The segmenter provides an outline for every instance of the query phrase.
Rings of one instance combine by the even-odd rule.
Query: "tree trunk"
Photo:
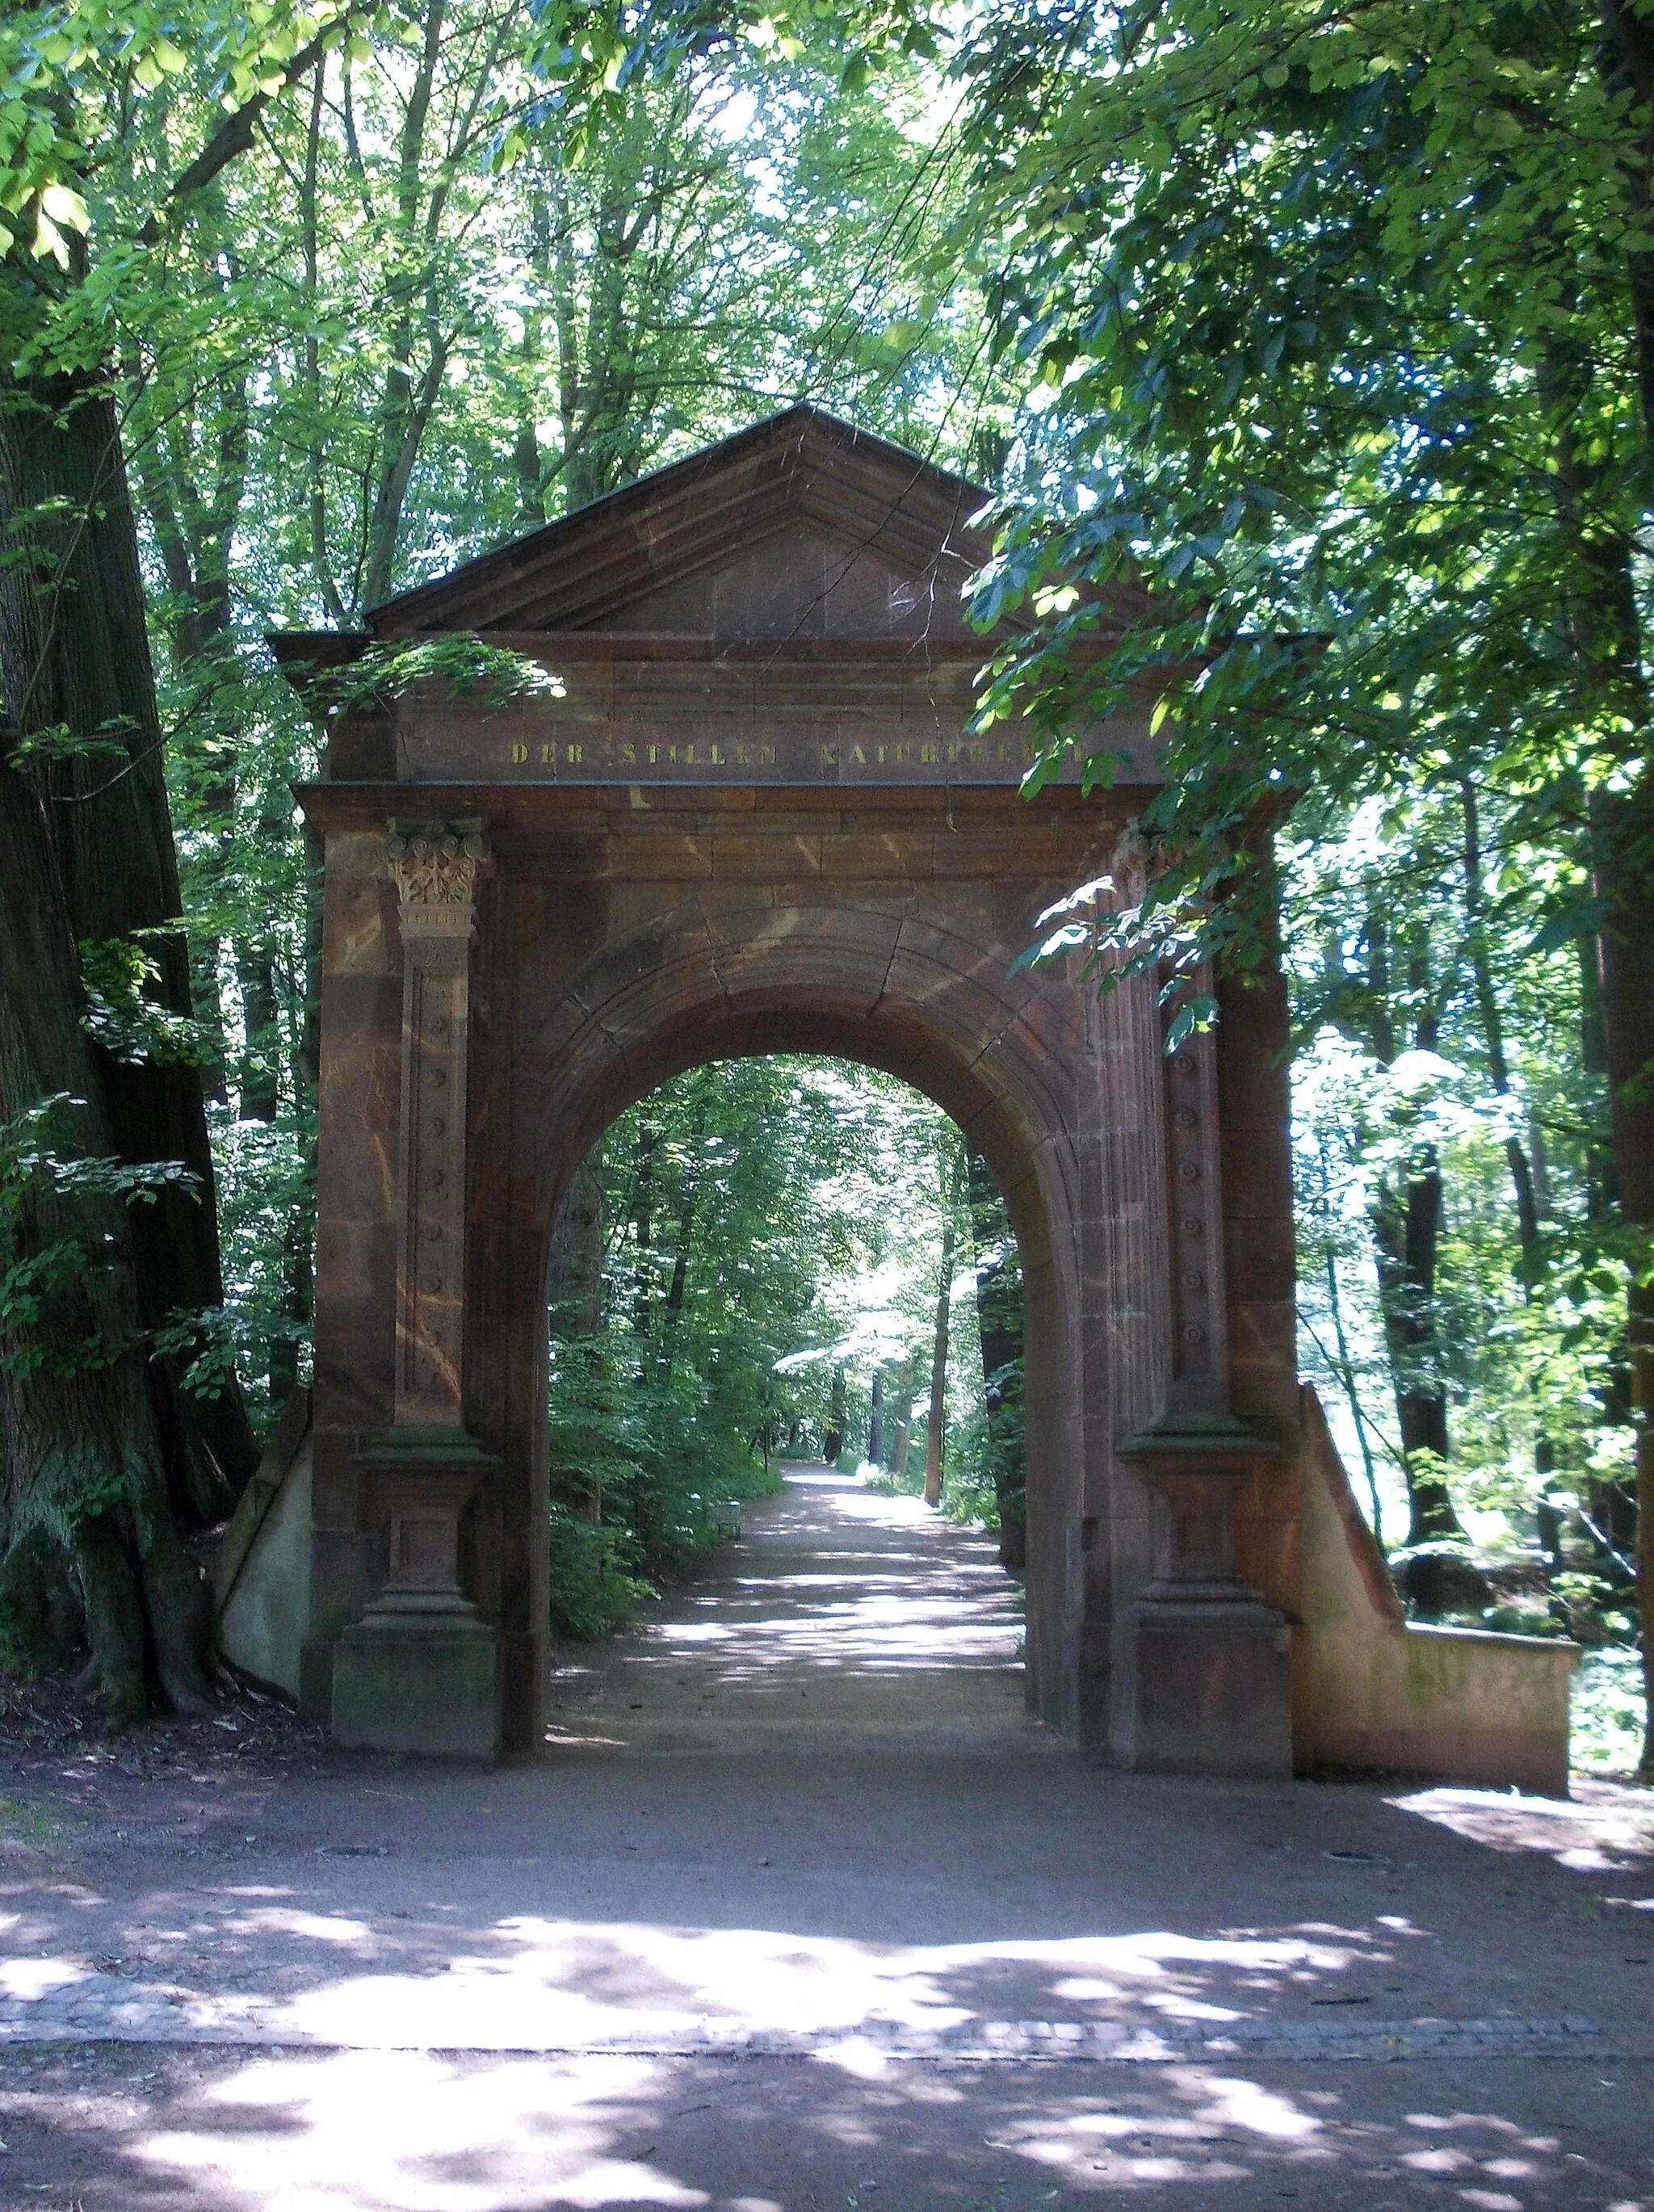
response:
[[[867,1455],[869,1464],[882,1468],[884,1450],[883,1370],[879,1369],[874,1371],[871,1383]]]
[[[577,1168],[555,1214],[551,1230],[548,1286],[549,1333],[559,1345],[569,1347],[594,1387],[604,1372],[599,1338],[603,1322],[604,1222],[605,1200],[601,1144]],[[579,1501],[579,1510],[594,1525],[602,1520],[601,1441],[593,1430],[583,1425],[575,1437],[568,1462],[553,1468],[553,1482]]]
[[[1481,1013],[1492,1086],[1498,1097],[1509,1098],[1511,1090],[1503,1024],[1487,931],[1482,878],[1479,808],[1474,783],[1467,777],[1461,779],[1467,931],[1474,980]],[[1535,1164],[1519,1138],[1512,1132],[1505,1141],[1517,1212],[1525,1303],[1532,1304],[1545,1266],[1540,1230],[1540,1208]],[[1542,1486],[1554,1479],[1556,1466],[1554,1444],[1545,1431],[1543,1406],[1535,1400],[1535,1469]]]
[[[663,1313],[663,1374],[669,1380],[672,1375],[677,1333],[681,1319],[686,1291],[688,1266],[695,1222],[696,1193],[692,1184],[686,1189],[678,1212],[676,1252]]]
[[[285,1311],[295,1332],[271,1366],[271,1391],[272,1410],[279,1410],[296,1382],[300,1333],[313,1325],[314,1305],[315,1195],[318,1158],[314,1110],[319,1073],[319,1004],[323,926],[323,857],[320,840],[307,829],[304,833],[304,925],[301,960],[302,998],[291,1071],[293,1095],[301,1118],[310,1128],[301,1186],[290,1200],[285,1240],[288,1266]]]
[[[593,1336],[601,1327],[604,1215],[604,1196],[600,1152],[593,1152],[577,1168],[554,1218],[550,1240],[548,1296],[552,1335],[565,1340]]]
[[[269,948],[238,940],[234,950],[243,1013],[245,1053],[239,1075],[239,1109],[241,1119],[274,1124],[279,1115],[281,1102],[277,1069],[279,1039],[274,961]]]
[[[696,1085],[694,1103],[687,1121],[683,1148],[684,1158],[678,1206],[676,1246],[662,1318],[662,1370],[665,1380],[672,1376],[677,1334],[683,1314],[699,1196],[702,1150],[706,1131],[708,1086],[704,1079]]]
[[[1643,635],[1629,533],[1603,521],[1619,510],[1618,487],[1604,482],[1619,463],[1581,443],[1582,406],[1596,368],[1558,319],[1539,362],[1539,388],[1549,399],[1555,427],[1552,484],[1560,541],[1574,569],[1572,589],[1563,609],[1572,652],[1582,728],[1608,708],[1626,732],[1618,741],[1627,776],[1618,795],[1601,783],[1590,801],[1589,848],[1594,884],[1605,913],[1592,974],[1584,969],[1586,1066],[1598,1051],[1608,1080],[1614,1197],[1626,1224],[1645,1235],[1654,1228],[1654,880],[1649,842],[1654,805],[1646,762],[1650,717]],[[1645,1732],[1639,1778],[1654,1781],[1654,1286],[1633,1283],[1627,1296],[1627,1346],[1636,1443],[1637,1559],[1645,1694]],[[1633,94],[1641,119],[1641,145],[1623,172],[1633,214],[1631,233],[1645,232],[1654,202],[1654,37],[1645,16],[1624,0],[1604,0],[1596,61],[1612,95]],[[1625,253],[1643,436],[1643,478],[1637,505],[1645,508],[1654,475],[1654,256],[1645,246]]]
[[[1014,1239],[1004,1200],[982,1155],[970,1149],[967,1159],[977,1311],[984,1380],[986,1422],[998,1510],[1000,1559],[1005,1567],[1019,1569],[1025,1565],[1025,1454],[1021,1419],[1024,1343],[1021,1279]]]
[[[114,750],[61,757],[28,778],[44,800],[56,866],[35,895],[60,900],[59,919],[70,941],[129,941],[136,931],[160,971],[153,994],[167,1011],[188,1017],[192,1009],[185,940],[167,929],[179,916],[179,900],[138,558],[112,398],[101,384],[61,382],[0,389],[0,670],[9,721],[21,736],[65,730],[74,740],[106,740]],[[151,1328],[175,1312],[222,1306],[213,1171],[198,1073],[188,1064],[119,1061],[94,1048],[88,1071],[111,1149],[128,1163],[181,1160],[198,1180],[194,1195],[172,1189],[134,1212],[127,1224],[140,1324]],[[181,1389],[179,1362],[155,1363],[160,1446],[175,1511],[200,1522],[228,1512],[257,1462],[257,1446],[234,1379],[215,1400],[192,1397]],[[77,978],[67,1005],[80,1005]]]
[[[1444,1474],[1449,1443],[1445,1388],[1438,1369],[1439,1345],[1433,1309],[1437,1253],[1442,1221],[1442,1179],[1435,1149],[1424,1146],[1413,1156],[1399,1205],[1392,1194],[1375,1209],[1374,1224],[1383,1331],[1392,1374],[1409,1506],[1408,1545],[1462,1536],[1462,1532]]]
[[[637,1271],[635,1287],[634,1331],[637,1342],[638,1378],[641,1385],[650,1382],[651,1273],[653,1264],[653,1201],[654,1154],[660,1132],[647,1125],[638,1130],[633,1212],[635,1228]]]
[[[911,1441],[912,1407],[915,1383],[914,1360],[909,1357],[898,1370],[896,1380],[896,1409],[889,1470],[893,1479],[899,1480],[906,1475]]]
[[[1642,882],[1647,827],[1627,820],[1636,801],[1617,801],[1606,835],[1598,838],[1597,885],[1608,895],[1611,921],[1602,937],[1602,1006],[1608,1065],[1612,1139],[1621,1218],[1645,1234],[1654,1227],[1654,922]],[[1654,1780],[1654,1284],[1633,1282],[1628,1294],[1627,1345],[1636,1437],[1637,1565],[1645,1697],[1645,1741],[1639,1777]],[[1636,860],[1627,866],[1621,853],[1634,837],[1642,848]]]
[[[834,1368],[830,1390],[829,1426],[824,1443],[824,1462],[830,1466],[835,1466],[843,1449],[848,1417],[846,1368],[841,1363]]]
[[[947,1364],[949,1347],[951,1291],[955,1243],[955,1210],[950,1182],[945,1204],[932,1363],[923,1497],[927,1504],[939,1508],[942,1497]]]
[[[1370,1502],[1373,1535],[1382,1549],[1384,1542],[1382,1502],[1366,1419],[1361,1402],[1345,1322],[1335,1249],[1329,1234],[1325,1249],[1325,1271],[1329,1309],[1333,1322],[1338,1358],[1338,1369],[1356,1431]]]
[[[1383,1337],[1393,1381],[1409,1509],[1408,1544],[1463,1536],[1444,1474],[1449,1443],[1445,1388],[1439,1370],[1439,1346],[1434,1309],[1436,1261],[1444,1208],[1440,1163],[1433,1147],[1424,1146],[1410,1157],[1402,1190],[1381,1187],[1371,1215]],[[1387,1068],[1396,1060],[1400,1044],[1391,1006],[1391,942],[1386,915],[1375,908],[1365,924],[1370,1040],[1375,1057]],[[1427,945],[1415,949],[1408,965],[1409,996],[1418,1008],[1414,1043],[1420,1050],[1436,1049],[1438,1018],[1429,982]]]
[[[210,1619],[206,1590],[180,1545],[169,1503],[165,1432],[156,1412],[163,1381],[143,1347],[141,1277],[130,1231],[134,1210],[106,1195],[62,1190],[37,1173],[4,1227],[8,1265],[56,1249],[72,1256],[35,1322],[0,1342],[0,1414],[3,1422],[7,1549],[37,1530],[52,1540],[47,1556],[72,1559],[79,1578],[93,1659],[88,1672],[117,1725],[145,1712],[149,1666],[174,1707],[201,1711],[210,1701],[203,1668]],[[65,1145],[70,1155],[106,1158],[111,1146],[89,1043],[78,1022],[79,973],[40,772],[0,762],[0,1122],[9,1124],[46,1097],[84,1101],[66,1111]]]

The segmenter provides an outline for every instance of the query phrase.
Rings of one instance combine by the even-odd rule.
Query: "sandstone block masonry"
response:
[[[964,623],[959,586],[988,550],[969,525],[983,494],[809,408],[795,410],[377,610],[371,627],[385,641],[474,631],[544,665],[550,684],[502,706],[423,690],[331,722],[325,775],[301,795],[325,854],[316,1338],[305,1633],[293,1668],[306,1708],[353,1742],[490,1755],[542,1741],[547,1638],[546,1273],[551,1220],[569,1177],[614,1115],[670,1074],[714,1058],[792,1050],[838,1054],[891,1070],[938,1100],[984,1154],[1007,1200],[1025,1265],[1027,1347],[1029,1698],[1052,1726],[1139,1765],[1283,1773],[1311,1752],[1317,1681],[1303,1626],[1304,1508],[1294,1321],[1285,1002],[1278,977],[1221,986],[1221,1025],[1168,1054],[1154,978],[1100,994],[1080,956],[1031,970],[1019,963],[1046,907],[1085,880],[1132,900],[1152,860],[1132,826],[1157,775],[1145,709],[1079,735],[1118,760],[1116,787],[1087,799],[1073,779],[1025,799],[1025,733],[971,726],[976,672],[993,645]],[[331,674],[368,642],[331,635],[272,641],[323,716]],[[1093,653],[1105,655],[1134,612],[1126,600],[1102,607]]]

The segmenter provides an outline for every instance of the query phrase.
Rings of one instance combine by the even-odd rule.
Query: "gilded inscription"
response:
[[[697,738],[676,740],[616,740],[592,747],[579,740],[507,741],[501,754],[506,765],[517,769],[533,764],[550,772],[581,768],[599,777],[639,768],[709,771],[776,769],[780,761],[775,742]],[[836,776],[842,769],[1021,769],[1036,750],[1008,740],[964,739],[817,741],[812,751],[816,769]]]

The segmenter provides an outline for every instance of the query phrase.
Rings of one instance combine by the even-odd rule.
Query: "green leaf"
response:
[[[83,234],[90,229],[90,220],[85,202],[81,195],[60,182],[46,185],[41,194],[41,210],[58,229],[70,229]]]
[[[1608,910],[1605,902],[1590,898],[1564,907],[1553,913],[1532,938],[1527,948],[1529,957],[1542,957],[1578,940],[1600,934],[1606,922]]]

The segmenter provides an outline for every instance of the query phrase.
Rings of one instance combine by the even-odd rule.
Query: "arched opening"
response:
[[[759,1729],[855,1735],[997,1729],[1022,1702],[1025,1480],[1021,1273],[1008,1211],[986,1162],[949,1116],[906,1082],[854,1061],[784,1054],[701,1062],[623,1110],[567,1182],[549,1240],[550,1589],[553,1633],[552,1740],[573,1727],[694,1740]],[[598,1650],[591,1641],[642,1612],[648,1631]]]

